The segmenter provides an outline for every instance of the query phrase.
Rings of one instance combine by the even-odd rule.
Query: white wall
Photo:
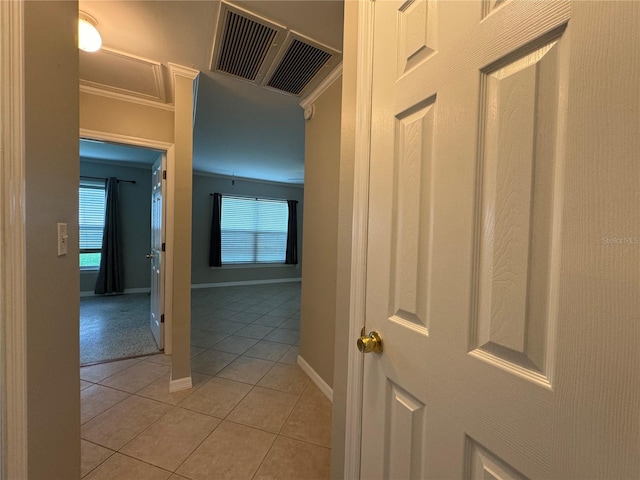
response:
[[[174,136],[174,111],[129,102],[84,92],[80,92],[80,127],[85,129],[165,142],[172,143]]]
[[[337,79],[314,103],[315,112],[312,118],[306,122],[305,143],[305,202],[304,249],[307,254],[302,280],[300,327],[301,331],[300,355],[309,365],[329,386],[333,386],[334,362],[334,338],[336,306],[338,235],[338,217],[340,152],[341,79]]]
[[[78,53],[76,43],[78,5],[76,1],[58,2],[28,2],[24,3],[25,172],[26,202],[26,308],[28,479],[72,479],[80,477],[79,315],[78,224],[77,220],[79,163],[78,122]],[[68,255],[57,256],[57,222],[68,223]]]

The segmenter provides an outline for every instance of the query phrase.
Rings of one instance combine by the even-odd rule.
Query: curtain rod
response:
[[[103,177],[84,176],[80,176],[80,178],[96,180],[107,180],[107,178]],[[136,184],[136,181],[134,180],[125,180],[117,179],[118,183],[122,182]]]
[[[220,194],[224,197],[230,197],[243,198],[259,200],[263,200],[278,201],[282,202],[287,201],[287,199],[281,198],[274,198],[258,196],[245,195],[233,194]],[[214,193],[210,193],[210,197],[214,195]]]

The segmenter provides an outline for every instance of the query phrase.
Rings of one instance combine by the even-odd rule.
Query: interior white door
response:
[[[152,169],[151,222],[151,251],[148,256],[151,264],[151,290],[150,323],[151,330],[159,349],[164,349],[164,273],[163,269],[164,253],[163,249],[164,241],[164,231],[163,226],[165,217],[163,200],[164,194],[164,188],[163,173],[166,169],[166,155],[162,154],[161,158],[156,161]]]
[[[640,171],[637,160],[640,101],[638,93],[640,10],[637,2],[377,0],[374,4],[373,80],[366,302],[366,331],[378,331],[383,340],[383,352],[364,355],[361,477],[365,479],[452,478],[637,478],[640,474],[640,338],[638,298],[640,259],[637,236],[640,231]],[[606,236],[616,233],[636,246],[604,246]]]

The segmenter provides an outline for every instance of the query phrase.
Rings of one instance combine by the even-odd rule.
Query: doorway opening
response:
[[[84,138],[80,138],[79,218],[80,232],[80,364],[87,365],[158,353],[163,349],[163,325],[161,321],[163,307],[162,246],[164,242],[162,195],[162,173],[166,160],[166,152],[158,149]],[[117,185],[107,192],[108,178]]]

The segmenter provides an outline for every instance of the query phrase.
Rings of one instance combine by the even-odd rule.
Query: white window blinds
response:
[[[83,181],[80,186],[79,193],[79,247],[81,252],[99,251],[102,246],[102,240],[104,224],[105,208],[105,187],[104,182],[95,182]]]
[[[288,205],[286,200],[272,200],[252,198],[223,196],[221,212],[221,251],[223,264],[238,263],[284,263],[286,255],[288,216]]]

